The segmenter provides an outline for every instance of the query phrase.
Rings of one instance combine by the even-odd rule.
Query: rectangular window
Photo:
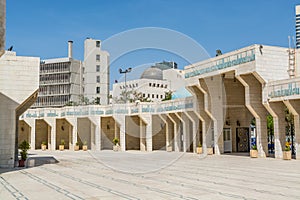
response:
[[[100,48],[100,41],[96,41],[96,47]]]
[[[100,62],[100,55],[98,53],[96,56],[96,61]]]
[[[100,72],[100,65],[96,65],[96,72]]]
[[[152,98],[156,97],[154,96],[156,95],[152,94]]]
[[[160,98],[161,98],[162,100],[163,96],[162,94]]]
[[[146,96],[144,92],[143,95],[144,98]]]
[[[99,94],[100,94],[100,87],[96,87],[96,93]]]
[[[100,76],[96,76],[96,82],[99,83],[100,83]]]
[[[150,94],[148,94],[147,97],[150,98]]]

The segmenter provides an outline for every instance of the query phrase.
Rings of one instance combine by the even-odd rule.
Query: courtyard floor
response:
[[[34,167],[10,169],[0,169],[0,200],[20,199],[116,199],[223,199],[300,199],[300,160],[285,161],[272,158],[260,159],[252,159],[247,156],[227,155],[202,157],[196,154],[186,153],[165,152],[161,151],[147,152],[131,151],[123,152],[103,151],[99,152],[45,151],[30,151],[29,165]],[[57,163],[51,164],[47,163],[56,159]]]

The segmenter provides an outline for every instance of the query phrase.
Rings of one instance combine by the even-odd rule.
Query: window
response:
[[[96,65],[96,72],[100,72],[100,65]]]
[[[162,100],[163,96],[163,95],[161,95],[160,97]]]
[[[154,96],[156,95],[152,94],[152,98],[154,98]]]
[[[157,84],[153,83],[153,87],[157,86],[155,85]]]
[[[100,87],[96,87],[96,93],[99,94],[100,94]]]
[[[159,85],[161,84],[157,84],[157,87],[161,86]]]
[[[100,63],[100,55],[98,53],[96,56],[96,61],[99,61]]]
[[[149,83],[150,88],[151,87],[151,83]]]
[[[156,97],[158,100],[159,96],[158,93]]]
[[[96,82],[99,83],[100,83],[100,76],[96,76]]]
[[[143,95],[144,98],[146,96],[144,92]]]
[[[150,98],[150,94],[148,94],[147,97]]]
[[[100,48],[100,41],[96,41],[96,47]]]

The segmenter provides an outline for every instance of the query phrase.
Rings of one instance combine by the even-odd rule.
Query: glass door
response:
[[[225,153],[232,152],[232,144],[231,133],[231,129],[229,128],[224,128],[223,130],[224,146],[224,151]]]

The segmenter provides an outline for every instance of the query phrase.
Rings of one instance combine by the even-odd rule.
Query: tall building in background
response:
[[[83,72],[84,92],[84,97],[88,99],[91,102],[96,102],[96,104],[107,105],[109,102],[109,53],[105,51],[101,50],[101,41],[89,38],[86,38],[84,45],[84,68]]]
[[[31,107],[61,107],[67,105],[75,105],[80,103],[82,98],[83,93],[82,72],[82,62],[78,60],[73,59],[72,52],[72,41],[68,41],[68,57],[64,58],[49,59],[41,61],[40,66],[39,88],[39,92],[37,102]]]
[[[121,82],[113,84],[113,88],[112,95],[114,103],[124,103],[125,96],[129,102],[136,98],[141,99],[148,101],[161,101],[167,98],[167,93],[173,93],[178,90],[182,89],[184,81],[184,74],[183,70],[177,69],[177,62],[170,62],[162,61],[164,62],[155,63],[155,65],[148,68],[142,73],[139,79],[126,81],[127,82]],[[128,95],[126,96],[126,92]]]
[[[297,5],[295,9],[296,9],[296,47],[297,49],[300,48],[300,5]]]

